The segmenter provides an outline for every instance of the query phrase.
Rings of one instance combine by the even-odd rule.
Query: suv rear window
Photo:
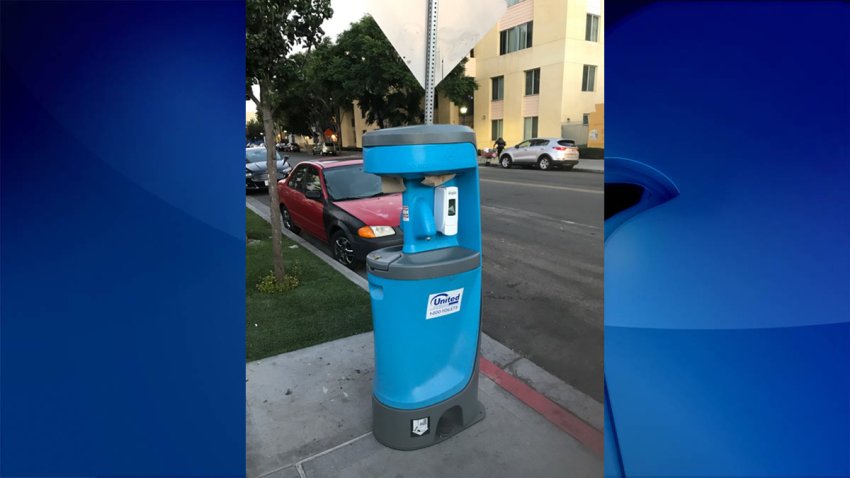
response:
[[[559,139],[558,144],[562,146],[566,146],[575,147],[575,141],[573,140],[560,140]]]

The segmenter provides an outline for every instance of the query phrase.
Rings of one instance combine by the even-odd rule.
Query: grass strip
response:
[[[368,293],[348,280],[310,252],[283,236],[284,260],[287,266],[298,264],[301,271],[299,286],[291,291],[275,294],[265,294],[258,291],[256,287],[262,277],[272,272],[271,249],[271,225],[251,210],[246,209],[247,222],[246,231],[248,242],[246,249],[246,359],[251,361],[372,330],[370,302]]]

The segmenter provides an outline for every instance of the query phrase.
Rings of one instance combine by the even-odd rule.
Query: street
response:
[[[483,270],[483,328],[486,333],[577,389],[601,402],[603,393],[603,175],[576,171],[541,171],[516,168],[508,170],[481,166],[480,171],[484,265]],[[293,166],[302,160],[315,158],[308,153],[287,153]],[[329,255],[329,246],[305,234],[301,235]],[[254,196],[268,204],[268,196],[257,192]]]

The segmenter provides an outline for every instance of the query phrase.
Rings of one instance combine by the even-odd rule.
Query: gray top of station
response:
[[[469,143],[475,144],[475,133],[471,128],[461,125],[438,124],[440,125],[419,125],[399,127],[377,130],[367,133],[363,137],[363,147],[432,144]]]
[[[409,254],[403,254],[401,245],[377,250],[367,254],[368,273],[381,277],[399,280],[421,280],[458,274],[472,270],[481,266],[481,256],[479,252],[461,247],[451,247]]]

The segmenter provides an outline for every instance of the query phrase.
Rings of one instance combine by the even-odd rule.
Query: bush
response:
[[[277,281],[273,271],[261,278],[260,282],[256,286],[258,291],[267,294],[283,293],[294,289],[300,285],[300,278],[302,274],[302,270],[299,263],[295,263],[288,268],[289,272],[285,274],[282,282]]]
[[[604,148],[579,147],[579,157],[582,159],[604,159]]]

